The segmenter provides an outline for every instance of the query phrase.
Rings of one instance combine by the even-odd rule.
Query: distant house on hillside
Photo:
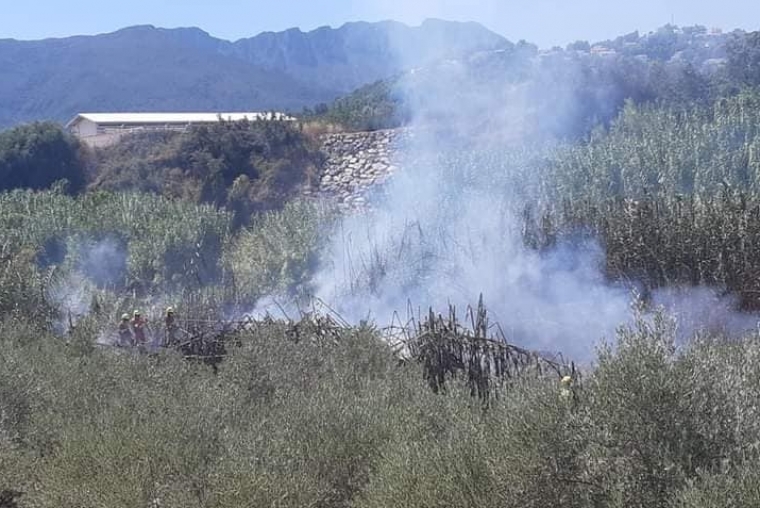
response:
[[[79,114],[66,124],[66,130],[93,146],[102,146],[112,143],[125,134],[137,132],[167,130],[182,131],[194,125],[212,124],[221,121],[263,120],[272,121],[291,121],[295,119],[282,113],[270,112],[242,112],[238,113],[83,113]]]
[[[590,52],[592,55],[603,56],[609,56],[617,54],[615,50],[602,45],[596,45],[591,47]]]

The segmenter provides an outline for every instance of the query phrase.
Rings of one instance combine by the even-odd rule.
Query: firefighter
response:
[[[134,335],[134,343],[139,347],[143,347],[147,341],[145,333],[146,322],[142,317],[139,310],[135,310],[133,314],[133,318],[131,323]]]
[[[176,322],[175,313],[174,308],[170,306],[166,309],[165,324],[165,330],[166,336],[165,341],[165,345],[168,346],[174,345],[176,342],[176,332],[178,328]]]
[[[118,328],[119,337],[119,341],[118,345],[121,347],[133,344],[132,343],[132,333],[130,327],[130,320],[128,314],[124,313],[121,318],[121,321]]]

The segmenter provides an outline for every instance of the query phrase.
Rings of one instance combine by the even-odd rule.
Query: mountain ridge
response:
[[[329,102],[368,83],[391,76],[407,67],[473,51],[494,48],[510,44],[505,38],[475,22],[453,22],[431,18],[414,27],[390,20],[378,22],[346,22],[338,28],[321,27],[305,32],[297,27],[278,32],[262,32],[252,37],[229,41],[215,37],[199,27],[162,28],[151,25],[134,25],[103,34],[29,40],[0,39],[0,65],[15,71],[0,82],[0,128],[35,120],[64,121],[80,111],[149,111],[159,109],[176,111],[278,109],[292,112],[323,102]]]
[[[26,39],[10,37],[0,38],[0,42],[10,41],[24,43],[46,42],[80,38],[87,38],[115,34],[120,32],[147,29],[168,32],[193,31],[224,42],[234,43],[268,34],[281,34],[294,31],[304,34],[308,34],[328,30],[337,31],[354,25],[361,26],[369,26],[396,25],[412,29],[419,28],[435,23],[441,23],[482,28],[495,34],[499,37],[504,37],[479,22],[473,21],[453,21],[440,18],[431,17],[423,19],[417,26],[388,18],[376,21],[356,20],[343,22],[339,25],[321,25],[311,29],[305,30],[298,26],[293,26],[280,30],[264,30],[250,36],[241,37],[234,39],[214,35],[210,32],[198,26],[190,25],[167,27],[150,23],[142,23],[124,26],[113,30],[94,33]]]

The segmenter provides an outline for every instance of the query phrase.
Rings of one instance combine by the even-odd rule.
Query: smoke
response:
[[[89,242],[82,245],[79,250],[79,260],[77,270],[99,287],[118,286],[122,284],[127,270],[127,246],[113,238],[108,238],[103,240]]]
[[[510,342],[545,352],[559,352],[578,361],[592,360],[594,346],[602,340],[612,341],[618,327],[632,323],[633,288],[606,282],[603,272],[604,254],[596,239],[586,236],[564,238],[549,251],[537,251],[524,246],[522,211],[542,198],[540,188],[547,178],[536,164],[528,164],[522,152],[555,142],[555,135],[576,128],[585,108],[592,107],[597,111],[614,111],[614,89],[584,90],[584,104],[579,104],[573,77],[581,72],[565,62],[560,70],[544,66],[526,71],[515,52],[495,52],[477,55],[469,62],[449,61],[433,69],[417,70],[401,82],[415,117],[410,134],[396,149],[398,173],[388,184],[382,196],[374,199],[372,213],[348,217],[336,228],[325,266],[316,278],[317,295],[349,321],[372,320],[381,326],[391,324],[395,314],[413,308],[425,313],[428,306],[445,314],[449,303],[463,309],[477,303],[481,293],[492,318],[500,323]],[[653,301],[677,316],[682,337],[710,325],[735,334],[756,327],[754,320],[733,312],[730,299],[715,300],[710,289],[656,292]],[[534,75],[533,86],[509,77],[515,70]],[[553,82],[547,76],[562,76],[566,79]]]
[[[73,245],[66,249],[67,256],[60,260],[61,274],[47,290],[47,299],[58,311],[58,319],[54,326],[59,333],[63,333],[93,311],[93,307],[100,292],[108,288],[118,287],[122,285],[127,271],[127,253],[125,245],[113,238],[83,240],[70,237],[68,243]]]
[[[675,340],[682,345],[699,334],[708,334],[717,336],[738,337],[750,331],[760,331],[760,316],[737,312],[739,302],[736,296],[729,294],[724,294],[716,288],[698,287],[672,287],[660,289],[654,293],[652,299],[652,306],[665,308],[667,312],[675,320],[677,327]]]
[[[58,319],[54,324],[56,331],[63,334],[71,325],[75,325],[81,318],[89,313],[95,289],[89,281],[80,273],[74,272],[67,275],[53,284],[47,291],[47,299],[58,311]]]
[[[254,308],[248,311],[234,314],[230,319],[236,321],[248,318],[258,321],[269,318],[273,319],[296,320],[301,316],[303,309],[298,308],[295,302],[284,297],[280,298],[274,295],[268,295],[258,300]]]
[[[627,288],[606,284],[599,268],[604,255],[593,239],[569,240],[546,252],[538,252],[524,247],[520,209],[526,189],[504,183],[515,180],[520,170],[509,166],[508,161],[491,157],[458,157],[436,143],[434,138],[427,138],[420,147],[414,141],[417,162],[396,163],[402,168],[387,190],[385,201],[375,201],[376,211],[368,215],[350,217],[341,224],[329,254],[330,262],[317,277],[318,297],[326,301],[348,321],[372,320],[381,325],[390,325],[395,312],[403,312],[410,306],[425,313],[427,306],[443,313],[450,303],[461,310],[477,303],[481,293],[493,319],[499,322],[509,341],[547,352],[560,353],[579,359],[587,357],[596,339],[613,336],[616,328],[630,318],[630,297]],[[427,164],[420,157],[438,152]],[[477,173],[477,177],[468,178],[468,173]]]

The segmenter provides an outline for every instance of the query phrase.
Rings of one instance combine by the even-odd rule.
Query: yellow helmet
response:
[[[141,314],[139,310],[134,310],[133,315],[136,316],[140,316]]]
[[[569,385],[572,381],[572,380],[571,376],[565,376],[561,379],[561,383],[564,385]]]
[[[170,306],[170,307],[167,308],[166,311],[167,314],[173,314],[174,312],[174,308]]]
[[[121,317],[121,318],[124,322],[124,320],[129,320],[129,315],[126,313],[124,313]]]

